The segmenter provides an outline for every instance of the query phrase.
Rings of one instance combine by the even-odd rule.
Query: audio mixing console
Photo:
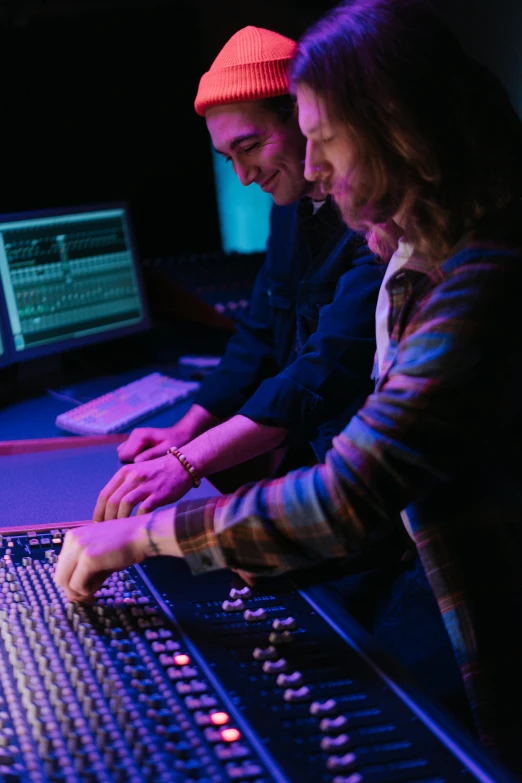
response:
[[[300,591],[275,581],[269,590],[253,590],[225,571],[193,579],[183,562],[161,557],[109,577],[92,606],[69,603],[52,578],[65,529],[11,532],[0,537],[0,781],[27,783],[147,783],[472,783],[508,783],[511,779],[463,733],[412,697],[407,688],[376,665],[371,653],[321,602],[319,590]]]

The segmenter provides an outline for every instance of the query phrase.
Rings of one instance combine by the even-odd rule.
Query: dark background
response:
[[[209,143],[204,121],[192,111],[199,78],[231,35],[246,24],[271,28],[296,39],[332,3],[321,0],[225,0],[218,2],[200,0],[0,0],[1,123],[0,212],[122,199],[129,200],[134,214],[139,248],[143,256],[216,250],[220,243]],[[469,51],[492,68],[508,87],[514,103],[522,115],[522,0],[436,0],[438,5]]]

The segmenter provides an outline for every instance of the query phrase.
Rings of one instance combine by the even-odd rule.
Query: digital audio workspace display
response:
[[[1,292],[1,284],[0,287],[0,369],[7,365],[13,363],[13,351],[8,348],[10,348],[9,331],[5,309],[3,307]],[[0,380],[0,387],[2,383]]]
[[[0,330],[0,367],[7,359],[4,344],[2,339],[2,335]]]
[[[67,210],[0,217],[0,273],[15,355],[20,359],[41,354],[64,350],[75,345],[98,341],[145,328],[149,324],[127,210],[123,204],[110,208]]]

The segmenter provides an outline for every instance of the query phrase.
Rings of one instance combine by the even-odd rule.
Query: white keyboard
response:
[[[78,434],[108,434],[122,431],[132,424],[159,410],[172,405],[188,396],[201,386],[198,382],[190,382],[171,378],[156,372],[128,384],[59,415],[56,419],[56,425],[61,429]]]

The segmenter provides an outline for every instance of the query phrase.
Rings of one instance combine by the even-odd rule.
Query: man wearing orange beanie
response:
[[[195,102],[196,113],[205,118],[216,151],[230,161],[243,186],[256,184],[271,195],[274,202],[266,261],[257,277],[248,314],[241,321],[218,368],[205,380],[194,404],[180,421],[168,429],[145,428],[135,429],[118,451],[120,459],[140,464],[122,468],[100,494],[94,517],[97,521],[127,515],[140,501],[142,512],[181,498],[193,484],[189,473],[175,457],[166,454],[167,448],[180,447],[198,475],[205,477],[286,445],[286,468],[314,461],[308,443],[322,462],[334,435],[342,430],[372,389],[371,373],[375,349],[375,309],[383,268],[373,257],[361,236],[346,228],[332,202],[304,179],[305,140],[300,131],[294,101],[289,93],[288,67],[297,43],[277,33],[247,26],[230,39],[201,80]]]

